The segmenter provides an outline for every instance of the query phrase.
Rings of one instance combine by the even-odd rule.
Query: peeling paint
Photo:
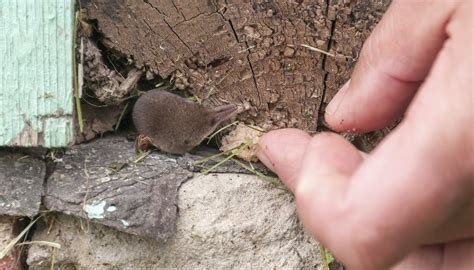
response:
[[[13,138],[12,138],[8,144],[8,145],[13,146],[21,146],[30,145],[34,146],[43,145],[44,143],[44,133],[42,132],[38,132],[33,128],[30,120],[25,119],[23,128],[19,134]]]
[[[117,210],[117,207],[113,205],[109,206],[106,210],[108,212],[113,212]]]
[[[120,219],[121,222],[126,229],[129,225],[129,222],[125,221],[127,220]]]
[[[85,204],[83,208],[83,209],[86,213],[88,218],[91,219],[103,219],[104,217],[104,212],[105,214],[104,208],[106,204],[106,202],[104,201],[97,202],[95,201],[91,204]]]

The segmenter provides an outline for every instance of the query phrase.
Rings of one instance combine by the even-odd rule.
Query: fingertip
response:
[[[362,132],[375,130],[384,127],[401,116],[411,102],[419,87],[424,81],[430,71],[431,67],[446,39],[446,24],[453,11],[453,4],[448,1],[434,5],[423,2],[411,3],[400,1],[392,4],[370,36],[365,42],[351,77],[351,82],[343,86],[327,107],[325,115],[326,122],[336,131],[349,131]],[[418,18],[424,18],[421,22]]]
[[[346,131],[347,127],[347,123],[345,123],[344,117],[347,113],[346,110],[352,110],[352,105],[350,104],[352,99],[349,95],[351,94],[349,89],[351,85],[351,80],[348,80],[339,90],[326,107],[325,112],[324,118],[326,123],[332,128],[336,131]]]
[[[371,119],[363,119],[367,112],[372,110],[366,106],[362,108],[357,103],[364,99],[364,91],[361,91],[359,83],[351,83],[353,80],[348,80],[339,90],[329,103],[325,110],[325,113],[324,117],[325,121],[333,130],[341,132],[358,132],[365,131],[369,128],[366,126],[372,126],[374,123],[374,118],[378,117],[376,113],[369,115]]]
[[[294,190],[294,186],[296,177],[300,168],[303,157],[307,144],[311,138],[311,136],[302,130],[294,129],[282,129],[269,132],[261,137],[257,145],[257,156],[264,165],[277,174],[280,178],[290,190]]]
[[[278,164],[279,160],[278,157],[279,157],[288,150],[292,151],[295,146],[304,145],[304,147],[311,137],[310,135],[303,131],[298,129],[289,128],[285,129],[274,130],[269,132],[263,135],[259,140],[257,144],[257,157],[270,169],[275,172],[276,163],[272,161],[275,157]],[[299,148],[293,150],[299,151]]]
[[[351,80],[348,80],[339,90],[335,96],[332,99],[328,105],[325,110],[325,118],[327,121],[330,117],[335,115],[340,107],[340,103],[342,102],[342,98],[346,93],[348,88],[349,88]]]

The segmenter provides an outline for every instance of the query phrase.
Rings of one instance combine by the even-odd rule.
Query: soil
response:
[[[312,132],[323,129],[322,110],[338,89],[349,78],[363,43],[390,3],[388,0],[363,0],[359,1],[337,0],[316,1],[302,0],[283,1],[267,0],[246,1],[226,0],[168,0],[164,1],[152,0],[80,0],[80,7],[86,10],[88,20],[94,24],[97,32],[96,39],[108,59],[118,59],[127,65],[126,70],[136,67],[146,74],[142,79],[152,82],[158,78],[170,78],[178,90],[185,90],[205,103],[216,104],[230,103],[242,104],[250,109],[240,115],[239,120],[268,130],[286,127],[296,127]],[[313,51],[300,45],[308,45],[329,52],[332,56]]]

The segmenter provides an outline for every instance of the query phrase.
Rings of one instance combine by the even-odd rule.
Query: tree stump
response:
[[[238,118],[246,123],[256,125],[268,130],[286,127],[297,127],[311,132],[321,128],[323,109],[339,88],[349,78],[363,43],[389,4],[390,0],[362,0],[358,1],[338,0],[292,0],[288,1],[268,0],[241,1],[231,0],[113,0],[82,0],[80,5],[87,10],[88,18],[94,21],[100,34],[99,42],[114,55],[127,60],[129,64],[146,71],[148,80],[158,76],[162,78],[172,78],[177,89],[186,90],[205,103],[218,104],[226,103],[243,104],[249,109]],[[311,48],[321,49],[323,54]]]

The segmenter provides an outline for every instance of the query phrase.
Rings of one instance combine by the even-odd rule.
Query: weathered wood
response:
[[[311,131],[315,131],[322,122],[320,115],[325,104],[349,77],[362,44],[389,4],[388,0],[364,0],[358,1],[336,0],[292,0],[288,1],[276,0],[237,1],[233,0],[175,0],[171,1],[147,0],[140,1],[128,0],[81,0],[91,19],[96,20],[101,37],[100,42],[114,54],[128,60],[136,66],[163,77],[172,76],[178,89],[186,89],[206,102],[215,103],[227,102],[245,105],[250,109],[238,117],[241,121],[268,129],[284,127],[296,127]],[[300,45],[309,45],[329,52],[333,57],[312,51]]]
[[[0,145],[60,147],[68,145],[72,140],[73,102],[72,73],[74,0],[41,1],[27,0],[0,1]]]
[[[329,0],[329,5],[327,13],[328,18],[332,21],[331,30],[332,28],[331,39],[328,45],[329,50],[334,53],[337,57],[326,57],[324,69],[327,73],[325,81],[326,88],[324,104],[329,102],[336,93],[340,86],[346,82],[350,77],[353,68],[359,56],[359,52],[364,42],[378,22],[389,5],[392,0],[360,0],[356,1],[334,0]]]

